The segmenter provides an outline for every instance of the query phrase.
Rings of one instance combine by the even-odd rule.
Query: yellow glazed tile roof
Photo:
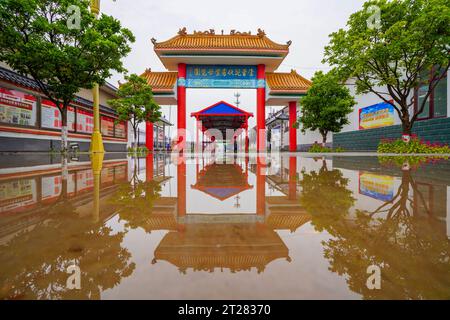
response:
[[[230,34],[215,34],[215,30],[211,30],[203,32],[194,32],[194,34],[187,34],[186,29],[184,28],[180,30],[176,36],[166,41],[158,43],[155,39],[152,39],[155,51],[168,51],[172,50],[177,51],[231,50],[254,51],[259,51],[272,52],[277,51],[288,54],[290,43],[290,41],[286,44],[279,44],[274,42],[267,37],[263,31],[259,29],[257,34],[253,35],[249,32],[237,32],[233,30]]]
[[[271,91],[292,91],[297,92],[297,91],[306,93],[312,83],[308,80],[300,75],[294,70],[289,73],[266,73],[266,77],[267,83]]]
[[[151,86],[154,92],[173,92],[177,79],[177,72],[153,72],[148,68],[141,76],[146,79],[148,84]]]

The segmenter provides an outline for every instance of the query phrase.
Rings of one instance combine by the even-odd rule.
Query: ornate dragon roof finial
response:
[[[257,35],[260,37],[262,37],[266,35],[265,31],[260,28],[258,28],[258,30],[256,31],[258,31]]]
[[[208,29],[210,30],[202,31],[194,31],[194,33],[192,34],[197,35],[215,35],[215,30],[213,29]]]
[[[151,38],[151,42],[154,44],[152,45],[156,45],[157,41],[155,38]]]
[[[287,44],[289,47],[292,43],[292,41],[290,39],[288,42],[287,40]]]
[[[150,67],[145,69],[145,73],[150,73],[151,72],[151,68]]]
[[[247,32],[243,32],[237,31],[234,29],[230,31],[230,35],[239,35],[246,36],[251,35],[251,31]]]
[[[179,28],[178,35],[184,36],[187,35],[187,31],[186,27],[184,27],[180,29]]]

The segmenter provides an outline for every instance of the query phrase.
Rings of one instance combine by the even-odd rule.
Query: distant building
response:
[[[163,115],[159,121],[155,122],[153,126],[153,146],[155,151],[162,151],[167,149],[167,144],[170,144],[170,138],[167,134],[167,128],[174,125],[168,121]],[[142,147],[146,145],[146,127],[138,129],[137,145]],[[129,141],[128,145],[131,146],[132,142],[132,137]]]

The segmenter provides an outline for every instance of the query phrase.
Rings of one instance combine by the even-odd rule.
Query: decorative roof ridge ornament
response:
[[[151,38],[151,41],[153,45],[156,45],[157,43],[157,39],[153,38]]]
[[[151,68],[150,67],[145,69],[145,73],[151,73]]]
[[[262,37],[266,36],[266,35],[265,31],[260,28],[258,28],[257,32],[257,36]]]
[[[234,29],[230,31],[230,35],[235,36],[233,35],[243,36],[247,36],[251,35],[251,31],[245,32],[236,31],[235,29]]]
[[[185,36],[187,35],[187,28],[185,27],[181,28],[180,28],[178,32],[178,35]]]
[[[193,35],[215,35],[215,30],[213,29],[208,29],[210,30],[202,31],[194,31]]]
[[[289,46],[292,44],[292,40],[289,40],[289,42],[288,40],[286,44]]]

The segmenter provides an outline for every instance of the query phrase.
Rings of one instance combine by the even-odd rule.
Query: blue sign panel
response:
[[[257,77],[257,66],[244,66],[222,65],[187,65],[186,87],[190,88],[256,88],[260,85],[266,85],[258,82]]]

